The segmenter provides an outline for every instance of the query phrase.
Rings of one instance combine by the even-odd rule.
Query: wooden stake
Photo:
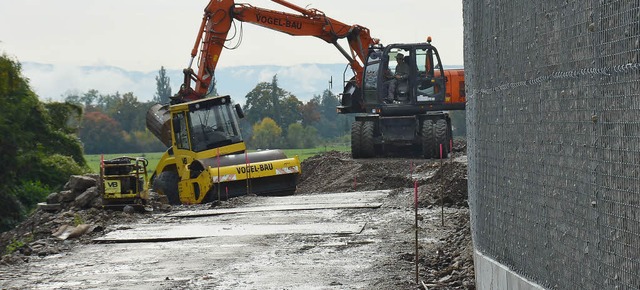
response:
[[[415,180],[414,183],[414,203],[415,221],[414,225],[415,231],[415,266],[416,284],[420,283],[419,282],[419,255],[418,234],[418,191],[417,180]]]
[[[441,221],[443,227],[444,225],[444,190],[442,190],[441,193]],[[443,144],[440,144],[440,170],[442,170],[443,166]]]

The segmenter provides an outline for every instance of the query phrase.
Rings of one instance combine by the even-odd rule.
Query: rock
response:
[[[130,205],[126,205],[125,207],[124,205],[123,211],[124,213],[131,214],[135,213],[135,209],[134,207]]]
[[[95,208],[101,208],[103,205],[103,200],[101,196],[100,197],[100,192],[98,192],[98,197],[93,199],[93,200],[90,205],[90,207]]]
[[[76,238],[81,236],[88,232],[92,229],[90,225],[86,224],[80,224],[73,229],[68,236],[68,238]]]
[[[56,192],[49,194],[46,200],[47,203],[50,204],[57,204],[61,202],[62,200],[62,196],[60,193]]]
[[[26,258],[27,257],[22,257],[14,253],[15,254],[9,254],[2,256],[2,259],[0,260],[0,264],[6,265],[10,265],[21,264],[25,262]]]
[[[97,187],[95,186],[89,188],[81,194],[76,197],[74,201],[74,206],[78,208],[84,209],[89,208],[93,205],[95,200],[99,200],[100,198],[100,194]]]
[[[58,193],[61,195],[61,198],[60,198],[62,202],[70,202],[74,201],[77,196],[73,191],[69,190],[65,190]]]
[[[59,210],[62,208],[61,204],[57,203],[48,203],[42,202],[37,204],[39,209],[44,210],[42,211],[54,212]]]
[[[87,224],[81,224],[75,227],[70,225],[63,225],[58,228],[52,235],[57,238],[61,240],[67,240],[65,239],[75,238],[79,237],[83,235],[87,232],[91,230],[91,226]]]
[[[168,212],[172,211],[172,206],[168,204],[161,204],[159,208],[160,210],[164,212]]]
[[[97,179],[92,175],[72,175],[67,183],[64,187],[65,190],[70,190],[77,194],[85,192],[89,188],[97,185]]]

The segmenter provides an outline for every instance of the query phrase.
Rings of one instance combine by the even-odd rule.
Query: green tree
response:
[[[97,102],[97,106],[96,107],[97,111],[104,112],[115,111],[111,109],[114,108],[120,101],[122,97],[122,95],[118,92],[114,93],[116,94],[112,94],[100,95]]]
[[[145,124],[146,111],[147,107],[140,103],[134,94],[130,92],[125,94],[120,98],[115,100],[115,102],[107,109],[106,113],[112,118],[116,120],[120,123],[122,130],[128,132],[144,130]]]
[[[312,126],[303,126],[299,123],[294,123],[289,125],[287,132],[287,137],[288,147],[293,149],[306,148],[311,148],[316,147],[320,143],[318,137],[318,133],[316,128]]]
[[[81,96],[79,100],[81,101],[84,106],[84,108],[88,110],[89,108],[93,106],[94,102],[98,100],[99,96],[99,92],[98,91],[94,89],[90,89],[90,90]]]
[[[64,100],[82,107],[83,105],[80,95],[86,96],[91,95],[95,96],[85,109],[82,118],[82,129],[80,133],[80,137],[88,153],[126,153],[160,151],[166,150],[165,146],[152,134],[145,127],[145,119],[147,110],[156,103],[152,101],[145,103],[139,102],[136,96],[130,92],[122,95],[118,91],[114,94],[100,94],[95,90],[90,90],[89,93],[76,93],[68,95]],[[99,122],[106,122],[104,125]],[[110,137],[105,140],[105,136]]]
[[[326,89],[323,93],[321,98],[320,105],[320,111],[322,116],[327,119],[332,119],[336,117],[337,113],[336,108],[340,103],[337,97],[330,90]]]
[[[269,83],[265,82],[261,82],[256,85],[256,87],[245,96],[246,102],[242,109],[245,113],[245,120],[250,124],[254,124],[260,121],[265,117],[270,117],[273,111],[273,107],[272,101],[269,97],[270,95],[271,87]]]
[[[301,124],[297,123],[293,123],[288,126],[287,135],[287,144],[289,148],[295,149],[304,148],[305,130],[303,126]]]
[[[119,122],[102,112],[95,111],[86,113],[83,118],[82,125],[79,135],[81,140],[85,140],[84,145],[85,150],[88,154],[115,153],[121,153],[126,146],[124,143],[123,131]]]
[[[252,143],[255,148],[277,148],[282,145],[281,139],[282,131],[281,127],[278,126],[274,120],[266,116],[261,122],[254,124],[253,129],[253,135],[251,139]]]
[[[305,104],[303,104],[300,108],[302,123],[305,126],[310,126],[316,123],[321,119],[318,100],[314,98],[309,101]]]
[[[280,107],[279,111],[280,121],[279,125],[286,128],[291,124],[297,123],[302,120],[301,108],[303,107],[303,103],[297,97],[293,95],[289,95],[282,99],[280,103]]]
[[[65,102],[68,103],[76,105],[82,106],[82,101],[80,100],[80,96],[78,93],[72,92],[74,93],[68,92],[66,97],[65,98]]]
[[[167,76],[165,68],[162,65],[159,71],[158,76],[156,76],[156,83],[157,89],[153,99],[154,102],[164,104],[169,103],[172,92],[170,84],[170,78]]]
[[[35,207],[35,202],[43,200],[43,192],[61,188],[71,174],[78,174],[88,170],[83,156],[81,143],[72,133],[74,129],[67,126],[66,120],[73,117],[71,113],[65,116],[65,114],[74,110],[57,109],[65,106],[63,104],[47,105],[40,102],[21,73],[21,65],[7,56],[3,54],[0,58],[0,107],[4,111],[0,115],[0,170],[0,230],[7,230],[22,219],[29,210]]]
[[[263,82],[257,84],[255,88],[246,95],[246,102],[243,108],[248,124],[254,124],[266,117],[273,119],[279,127],[287,128],[289,124],[296,122],[301,119],[300,108],[303,104],[294,95],[278,86],[277,77],[275,74],[271,83]]]
[[[82,117],[83,110],[81,106],[75,104],[67,103],[46,103],[45,106],[51,118],[52,124],[56,129],[69,134],[77,133],[79,128]]]
[[[312,126],[307,126],[305,127],[304,128],[304,143],[303,148],[313,148],[319,145],[320,141],[318,136],[318,132],[316,128]]]
[[[317,129],[319,134],[322,138],[331,139],[342,136],[348,132],[349,132],[352,121],[349,121],[349,116],[336,113],[336,108],[339,104],[338,98],[329,90],[325,90],[322,95],[317,95],[311,100],[318,104],[320,119],[312,125]]]

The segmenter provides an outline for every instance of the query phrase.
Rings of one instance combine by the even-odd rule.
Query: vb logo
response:
[[[120,180],[105,180],[104,183],[104,189],[105,193],[119,193],[121,185]]]

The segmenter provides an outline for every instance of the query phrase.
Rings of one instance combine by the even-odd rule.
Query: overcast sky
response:
[[[103,1],[81,0],[0,0],[0,51],[15,57],[21,62],[34,62],[59,65],[109,65],[129,70],[156,71],[162,66],[172,69],[180,69],[186,67],[207,0],[115,0]],[[348,24],[358,24],[369,28],[373,37],[380,38],[383,44],[403,42],[423,42],[429,35],[433,37],[433,44],[439,49],[443,63],[453,65],[463,65],[463,45],[462,0],[406,0],[383,1],[373,0],[289,0],[296,5],[321,10],[328,16]],[[305,63],[341,63],[346,61],[332,45],[311,37],[296,37],[244,23],[241,47],[233,51],[225,50],[221,56],[219,67],[259,64],[291,65]],[[249,3],[254,6],[297,13],[268,0],[247,0],[236,3]]]

